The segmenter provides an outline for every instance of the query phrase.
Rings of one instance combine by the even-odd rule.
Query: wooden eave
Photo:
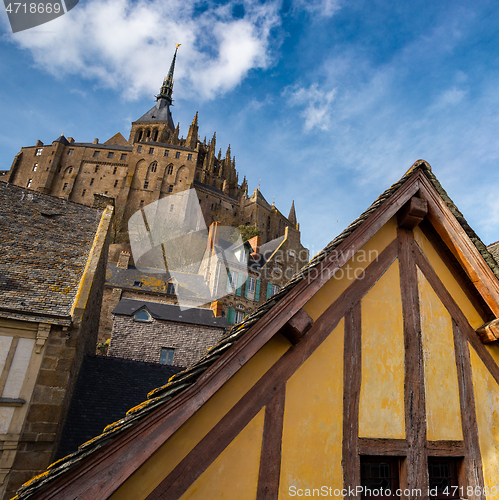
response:
[[[493,313],[497,316],[499,311],[499,284],[493,272],[427,176],[431,173],[429,165],[419,160],[401,180],[380,196],[377,201],[295,276],[275,295],[222,338],[206,355],[184,372],[180,373],[168,384],[149,393],[149,400],[128,412],[127,417],[107,427],[103,434],[82,445],[77,452],[52,465],[49,471],[21,489],[18,498],[55,499],[106,499],[125,481],[218,390],[279,331],[297,314],[301,315],[302,308],[325,283],[380,229],[416,194],[428,202],[428,218],[442,239],[449,247]],[[321,272],[310,273],[321,264]]]

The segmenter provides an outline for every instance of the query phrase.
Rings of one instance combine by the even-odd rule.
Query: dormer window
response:
[[[176,294],[175,285],[174,283],[168,283],[167,288],[167,294],[175,295]]]
[[[133,286],[136,287],[140,287],[142,286],[142,282],[140,281],[134,281]]]
[[[151,315],[146,309],[142,309],[134,314],[134,321],[143,322],[152,322],[152,318],[153,319]]]

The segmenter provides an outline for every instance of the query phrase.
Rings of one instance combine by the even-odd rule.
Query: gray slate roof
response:
[[[0,315],[10,317],[14,314],[23,314],[22,319],[30,319],[24,315],[40,315],[50,322],[52,316],[69,318],[71,309],[103,211],[7,184],[0,183],[0,289]]]
[[[227,328],[227,322],[225,318],[215,317],[211,309],[192,308],[181,310],[178,305],[124,298],[118,304],[112,312],[114,314],[131,316],[136,312],[143,309],[147,309],[153,318],[161,320],[223,328]]]
[[[168,122],[173,129],[175,128],[169,107],[168,102],[164,99],[159,99],[154,107],[137,120],[137,122]]]
[[[170,278],[169,272],[161,272],[151,269],[150,273],[139,270],[132,266],[127,269],[117,267],[116,263],[109,263],[106,272],[106,279],[105,286],[135,290],[145,292],[162,293],[166,293],[167,288],[167,284]],[[193,290],[199,291],[204,296],[210,296],[209,290],[202,275],[185,273],[175,272],[174,277],[184,296],[198,297],[188,291]],[[134,286],[134,282],[140,282],[141,286]]]
[[[419,159],[406,174],[377,198],[371,206],[356,219],[305,266],[291,278],[289,282],[274,295],[249,315],[239,324],[235,325],[221,337],[217,344],[210,349],[195,363],[172,378],[169,383],[150,392],[146,403],[128,412],[126,417],[107,427],[101,435],[79,447],[77,452],[52,465],[47,473],[38,477],[19,489],[16,500],[27,499],[49,482],[65,472],[89,455],[105,445],[117,435],[131,427],[136,423],[189,387],[229,349],[242,337],[272,308],[281,300],[317,266],[359,227],[417,171],[422,171],[427,177],[476,247],[495,275],[499,279],[499,267],[483,243],[467,223],[463,216],[444,190],[426,162]]]

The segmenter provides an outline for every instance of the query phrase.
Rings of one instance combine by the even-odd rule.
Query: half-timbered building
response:
[[[20,489],[18,499],[206,500],[211,499],[285,499],[299,496],[365,498],[376,496],[408,499],[497,497],[499,470],[499,348],[496,339],[496,320],[499,314],[499,267],[440,185],[427,163],[420,160],[273,297],[233,328],[195,364],[149,394],[147,401],[129,411],[127,417],[106,427],[103,433]]]

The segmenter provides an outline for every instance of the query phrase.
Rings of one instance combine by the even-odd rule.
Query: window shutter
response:
[[[232,308],[228,308],[227,313],[227,320],[228,324],[233,324],[235,320],[235,310]]]
[[[237,287],[236,294],[237,296],[241,296],[242,289],[243,275],[242,273],[238,273],[237,280]]]
[[[248,292],[249,287],[248,286],[249,278],[248,276],[246,281],[245,288],[245,292],[244,296],[247,300],[248,298]]]
[[[254,301],[257,302],[259,301],[260,289],[260,285],[261,281],[262,280],[258,279],[256,281],[256,287]]]
[[[267,293],[266,297],[267,299],[271,297],[272,293],[272,285],[269,281],[267,284]]]

